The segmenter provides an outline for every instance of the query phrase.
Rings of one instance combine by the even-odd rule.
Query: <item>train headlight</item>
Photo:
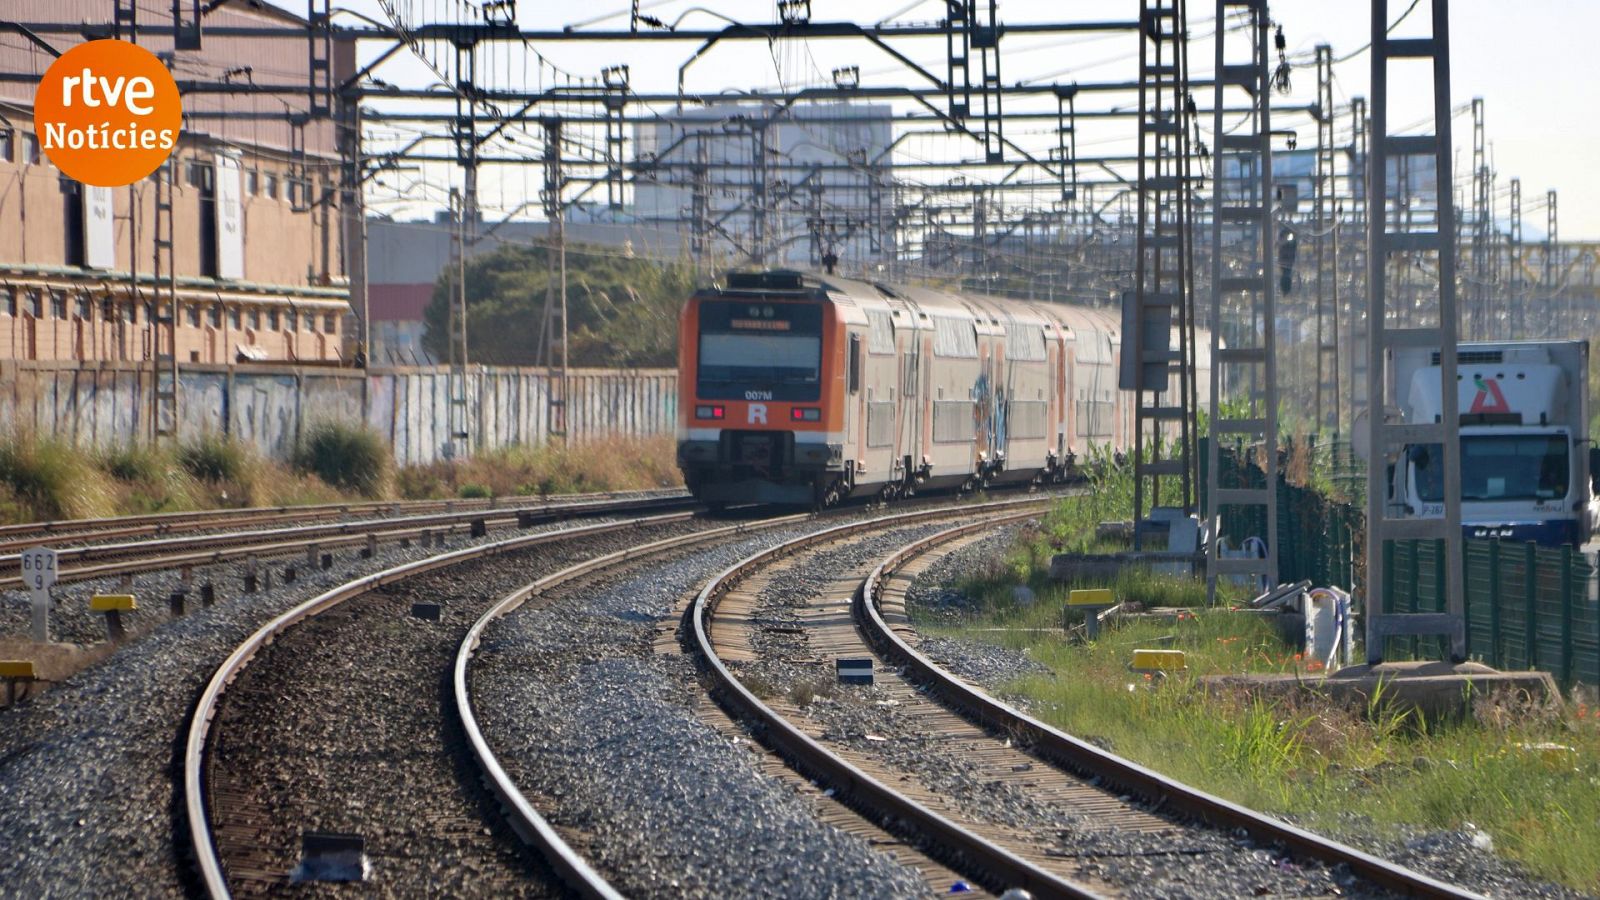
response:
[[[796,407],[791,409],[791,419],[795,421],[814,422],[820,421],[820,408],[806,408]]]
[[[720,420],[725,418],[726,407],[722,405],[698,405],[696,408],[696,417],[702,419],[713,419]]]

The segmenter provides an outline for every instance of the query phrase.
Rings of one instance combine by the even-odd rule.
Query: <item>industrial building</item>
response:
[[[48,50],[7,33],[0,40],[0,144],[0,358],[19,361],[150,362],[168,351],[180,362],[216,363],[278,361],[337,364],[353,356],[346,342],[350,309],[334,120],[294,120],[294,104],[306,98],[246,97],[201,93],[185,96],[185,126],[173,165],[170,201],[157,181],[169,177],[168,167],[126,189],[93,188],[64,177],[41,151],[31,114],[33,83],[55,58]],[[138,43],[167,60],[176,77],[247,83],[255,78],[308,78],[305,40],[252,37],[208,37],[202,48],[174,53],[171,26],[137,34]],[[304,30],[304,20],[256,0],[225,0],[205,18],[209,25]],[[12,0],[6,13],[33,20],[106,22],[107,4],[93,0]],[[241,105],[283,104],[288,114],[281,120],[228,118]],[[85,37],[104,37],[88,27],[81,36],[50,35],[48,45],[62,53]],[[332,68],[348,70],[352,57],[345,46],[336,46]]]

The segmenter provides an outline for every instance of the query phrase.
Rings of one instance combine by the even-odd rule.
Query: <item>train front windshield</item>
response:
[[[1529,435],[1482,435],[1463,437],[1461,441],[1462,496],[1465,501],[1540,500],[1560,499],[1567,494],[1569,485],[1569,444],[1565,434],[1556,433]],[[1439,502],[1443,497],[1443,464],[1436,444],[1417,446],[1411,452],[1418,494],[1423,502]]]
[[[697,394],[701,399],[816,401],[820,396],[820,384],[822,307],[814,304],[780,304],[732,301],[707,301],[700,307],[699,322]]]

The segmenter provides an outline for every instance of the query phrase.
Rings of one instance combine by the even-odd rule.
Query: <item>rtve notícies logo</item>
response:
[[[155,172],[175,150],[182,121],[181,99],[175,81],[165,65],[150,51],[124,41],[109,39],[82,43],[63,54],[46,70],[35,95],[34,115],[36,132],[45,153],[67,176],[96,187],[117,187],[131,184]]]

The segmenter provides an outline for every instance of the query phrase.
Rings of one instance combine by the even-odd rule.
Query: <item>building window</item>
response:
[[[220,328],[222,319],[222,307],[218,304],[213,304],[207,308],[207,314],[208,324],[214,328]]]
[[[324,329],[327,334],[333,334],[337,333],[337,318],[335,314],[330,313],[325,316]]]
[[[3,298],[0,298],[3,302],[0,306],[0,311],[10,317],[16,317],[18,313],[18,302],[17,291],[13,289],[5,292]]]
[[[284,330],[291,332],[298,330],[299,325],[297,312],[292,309],[286,312],[285,317],[286,317]]]
[[[38,138],[34,134],[28,133],[24,135],[23,150],[23,163],[29,165],[39,164],[40,160],[40,146]]]
[[[280,331],[282,326],[281,323],[281,314],[279,310],[274,309],[269,312],[268,324],[269,322],[269,330],[274,331]]]
[[[101,305],[101,316],[104,321],[110,322],[120,320],[119,307],[114,299],[107,297],[102,300]]]
[[[265,176],[266,192],[266,196],[270,199],[275,200],[279,198],[279,179],[277,175],[269,173]]]
[[[236,305],[228,308],[228,317],[229,327],[236,330],[241,329],[241,311]]]
[[[253,169],[246,172],[244,180],[245,192],[250,196],[254,196],[258,194],[259,190],[259,172]]]
[[[249,328],[253,330],[259,330],[261,327],[261,315],[260,310],[252,309],[248,315]]]
[[[186,171],[186,182],[188,186],[205,190],[213,189],[214,170],[212,166],[197,161],[188,163]]]
[[[188,304],[185,308],[185,318],[189,327],[198,328],[200,325],[200,310],[198,306],[194,304]]]
[[[26,307],[27,314],[37,319],[42,317],[43,313],[43,300],[41,294],[37,291],[30,290],[27,294]]]
[[[64,292],[52,291],[50,295],[50,309],[51,317],[58,320],[65,320],[67,317],[67,300]]]
[[[143,307],[143,318],[146,324],[154,323],[156,321],[157,311],[154,302],[146,302]]]
[[[0,162],[11,163],[14,158],[15,131],[10,128],[0,128]]]
[[[80,294],[77,299],[76,306],[76,313],[79,318],[85,320],[89,320],[92,315],[92,304],[90,298],[85,294]]]

